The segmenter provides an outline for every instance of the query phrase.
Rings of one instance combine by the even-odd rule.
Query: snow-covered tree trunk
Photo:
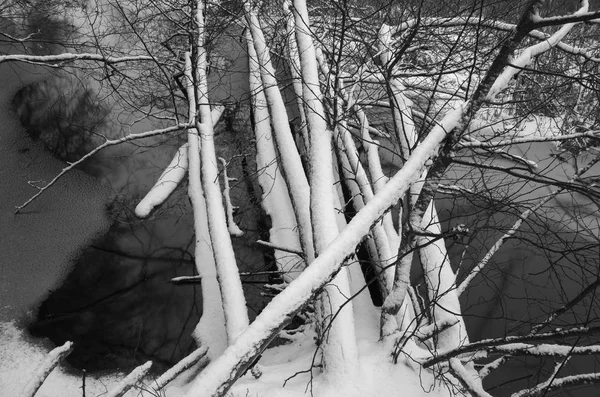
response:
[[[302,139],[303,151],[308,152],[309,141],[308,129],[302,94],[303,90],[302,85],[301,69],[298,48],[295,35],[295,26],[294,17],[291,11],[292,0],[284,0],[283,5],[284,11],[286,18],[286,27],[288,55],[289,68],[292,78],[292,83],[295,95],[296,103],[298,108],[300,123],[300,130]]]
[[[279,90],[278,83],[275,77],[276,74],[271,62],[269,50],[264,37],[257,14],[250,1],[244,3],[246,21],[250,31],[257,56],[262,84],[269,112],[271,124],[273,128],[274,143],[281,162],[281,171],[287,186],[297,221],[302,248],[309,263],[315,256],[314,251],[310,213],[310,188],[302,166],[302,163],[291,132],[288,120],[286,108]]]
[[[355,212],[361,210],[364,206],[374,196],[374,188],[359,158],[357,150],[346,121],[342,118],[334,130],[334,146],[344,174],[344,182],[350,190],[353,198]],[[394,274],[393,263],[399,237],[393,226],[391,215],[388,211],[384,216],[381,223],[374,225],[372,233],[373,241],[368,242],[371,259],[375,268],[379,275],[380,285],[384,296],[391,290]],[[348,93],[343,82],[338,79],[337,84],[338,90],[342,95],[338,100],[338,114],[344,114],[342,102],[346,102],[347,108],[351,109],[353,105],[352,99]],[[385,178],[382,173],[378,174],[381,170],[380,160],[376,148],[372,162],[374,162],[372,175],[377,175],[374,179],[379,179],[381,183]],[[316,55],[320,70],[325,77],[330,76],[330,70],[324,59],[322,52],[317,50]],[[364,122],[367,123],[366,118],[361,110],[356,110],[360,117],[364,117]],[[332,90],[328,94],[332,97],[340,95]]]
[[[416,212],[415,205],[419,196],[421,184],[417,183],[412,185],[404,199],[406,211],[402,213],[404,217],[400,224],[402,238],[395,268],[394,283],[391,294],[387,297],[382,310],[382,325],[381,336],[386,337],[392,335],[399,330],[405,331],[404,327],[410,319],[411,307],[407,293],[410,286],[410,271],[416,246],[416,240],[414,232],[420,230],[421,216]],[[392,112],[395,133],[394,135],[398,150],[404,161],[409,158],[417,142],[417,133],[412,116],[412,103],[404,94],[405,87],[397,77],[392,76],[393,71],[389,69],[386,83],[388,98]],[[390,67],[392,45],[391,36],[392,28],[385,23],[379,30],[378,39],[378,44],[380,52],[380,60],[386,69]]]
[[[206,72],[207,64],[206,56],[204,22],[204,0],[198,0],[196,14],[197,32],[195,80],[195,94],[197,99],[198,113],[196,120],[196,127],[200,140],[200,147],[202,186],[207,208],[207,217],[208,229],[212,247],[223,304],[228,343],[231,344],[245,329],[249,323],[244,294],[226,220],[219,183],[217,158],[215,153],[212,117],[208,96],[208,88]]]
[[[197,272],[201,278],[201,283],[203,303],[202,307],[203,311],[202,316],[196,329],[194,335],[199,344],[208,347],[208,357],[213,359],[219,356],[227,346],[223,303],[214,260],[211,240],[207,222],[207,210],[202,187],[200,171],[200,145],[198,133],[194,127],[188,127],[188,138],[187,154],[188,162],[188,178],[189,182],[188,193],[193,210],[195,238],[195,259]],[[195,92],[193,84],[192,63],[190,53],[185,54],[185,81],[188,99],[188,119],[191,124],[195,123],[196,115],[196,107]]]
[[[309,142],[309,169],[311,221],[313,226],[313,236],[315,251],[317,256],[338,236],[338,230],[336,221],[332,162],[332,134],[327,125],[322,103],[319,97],[321,92],[320,87],[316,54],[310,32],[309,19],[305,1],[295,0],[293,10],[296,28],[295,30],[301,69],[303,98],[308,128]],[[347,271],[340,271],[320,295],[320,321],[323,329],[321,333],[324,367],[333,377],[352,376],[357,369],[358,355],[354,330],[354,322],[352,304],[347,302],[350,291]]]
[[[378,310],[374,305],[371,297],[368,291],[365,276],[358,260],[351,260],[347,266],[350,291],[352,297],[352,304],[355,320],[356,339],[371,339],[378,334]],[[365,205],[363,190],[366,186],[370,186],[367,179],[361,179],[357,174],[353,173],[348,157],[353,156],[348,152],[356,149],[353,143],[351,150],[344,147],[338,130],[348,132],[346,123],[342,120],[334,130],[334,147],[337,160],[334,165],[339,163],[340,170],[335,171],[335,184],[338,188],[338,196],[343,199],[342,184],[346,186],[352,197],[351,201],[354,211],[360,211]],[[373,269],[379,269],[382,263],[380,258],[385,256],[385,251],[380,252],[378,243],[387,244],[387,235],[378,221],[373,227],[373,238],[366,241],[369,257],[373,264]],[[336,210],[339,218],[344,216],[343,212],[344,208],[336,202]],[[346,226],[345,221],[340,230]],[[358,186],[362,182],[366,185]],[[389,254],[389,245],[386,247]],[[382,289],[384,284],[380,282]],[[339,180],[341,175],[343,181]]]
[[[456,276],[453,271],[443,237],[418,236],[417,243],[428,293],[428,298],[431,303],[431,309],[432,324],[445,325],[444,329],[434,339],[436,348],[443,350],[454,349],[469,342],[466,326],[463,319],[456,282]],[[441,225],[432,200],[422,217],[422,229],[435,236],[442,236]]]
[[[403,290],[410,288],[410,270],[413,259],[413,252],[417,249],[427,289],[430,305],[431,326],[444,328],[434,339],[435,349],[452,349],[469,342],[466,327],[463,320],[456,285],[456,277],[451,266],[443,237],[426,237],[422,235],[442,236],[442,232],[433,198],[428,196],[421,196],[423,184],[427,177],[427,170],[422,175],[421,181],[412,185],[405,198],[406,208],[403,236],[397,265],[394,289],[393,293],[385,303],[382,312],[382,336],[394,335],[394,327],[405,328],[404,313],[409,307],[409,296]],[[391,76],[387,85],[387,89],[394,122],[395,132],[402,158],[407,160],[417,144],[418,138],[412,114],[412,102],[404,95],[405,87],[399,78]],[[391,59],[391,27],[384,24],[379,32],[379,42],[382,63],[387,67]],[[469,382],[481,388],[481,382],[474,377],[473,367],[471,363],[465,372]],[[462,117],[460,113],[450,109],[449,114]],[[426,210],[421,209],[426,205],[419,200],[430,200]]]
[[[271,219],[270,242],[277,246],[301,251],[301,247],[294,210],[290,197],[289,191],[281,173],[279,160],[275,147],[267,104],[261,80],[258,60],[251,35],[247,31],[246,36],[248,45],[249,71],[249,83],[254,123],[254,129],[257,151],[256,161],[259,175],[258,180],[262,190],[262,206]],[[287,282],[291,282],[301,272],[305,265],[303,258],[289,252],[275,249],[274,254],[278,269],[283,272],[283,279]]]

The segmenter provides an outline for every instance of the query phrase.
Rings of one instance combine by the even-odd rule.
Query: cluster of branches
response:
[[[203,292],[203,315],[196,334],[211,363],[194,379],[189,394],[224,396],[237,379],[251,368],[270,342],[308,302],[314,302],[322,369],[335,376],[352,376],[360,365],[354,326],[361,312],[352,306],[367,285],[350,282],[364,276],[349,263],[360,243],[366,245],[375,282],[382,295],[380,342],[390,348],[390,362],[395,363],[408,353],[425,368],[433,367],[457,380],[466,393],[487,396],[480,380],[513,356],[525,355],[557,357],[560,363],[572,355],[597,354],[600,347],[540,344],[562,338],[595,334],[598,328],[587,326],[540,334],[541,329],[597,288],[595,282],[524,336],[469,342],[459,298],[508,238],[512,238],[533,214],[560,194],[573,191],[597,203],[599,193],[594,184],[580,182],[598,161],[598,154],[563,181],[545,177],[530,160],[503,150],[517,144],[598,138],[597,116],[573,129],[568,122],[557,133],[523,137],[515,133],[535,108],[514,108],[526,77],[540,85],[536,63],[546,54],[559,52],[567,58],[562,71],[541,71],[575,83],[568,105],[575,110],[567,117],[578,117],[597,104],[596,80],[597,50],[566,39],[583,22],[595,24],[600,12],[591,10],[587,1],[563,14],[544,14],[542,1],[527,1],[509,21],[490,19],[483,4],[477,3],[444,17],[420,3],[364,5],[351,1],[308,5],[304,0],[258,3],[252,1],[213,3],[201,1],[152,1],[135,6],[109,1],[84,10],[94,33],[94,18],[116,12],[112,25],[85,45],[90,51],[69,51],[51,56],[23,53],[0,55],[0,62],[22,62],[52,66],[79,65],[99,71],[126,103],[150,116],[171,122],[165,128],[108,140],[63,170],[17,211],[22,210],[67,172],[106,147],[142,138],[185,131],[188,137],[147,196],[140,203],[135,212],[143,218],[164,202],[186,176],[196,232],[195,258]],[[267,170],[261,180],[264,207],[273,222],[270,239],[280,271],[287,272],[287,285],[250,324],[230,234],[240,233],[233,224],[229,198],[222,200],[213,126],[222,108],[210,102],[208,80],[214,34],[224,30],[238,31],[247,48],[249,82],[258,167]],[[516,220],[459,283],[444,243],[444,237],[458,238],[469,231],[462,225],[444,233],[433,201],[437,192],[474,193],[470,187],[443,184],[453,163],[491,169],[553,188],[551,192],[520,212]],[[549,381],[519,393],[533,396],[552,388],[599,381],[598,373],[558,378],[559,366]],[[297,115],[293,130],[276,68],[275,55],[285,60]],[[409,279],[414,256],[421,263],[428,305],[424,308]],[[344,195],[335,188],[340,185],[349,194],[355,214],[348,223],[339,216]],[[464,160],[482,155],[487,158],[506,157],[518,166],[503,167],[487,161]],[[473,360],[494,353],[502,356],[476,372]],[[387,130],[371,125],[373,117],[385,113],[391,122]],[[105,40],[116,30],[124,39],[115,44]],[[382,167],[390,164],[399,169],[391,176]],[[13,41],[26,42],[30,38],[7,36]],[[221,327],[227,340],[217,337]]]

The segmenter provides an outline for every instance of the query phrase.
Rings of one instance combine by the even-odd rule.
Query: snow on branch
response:
[[[46,190],[52,186],[63,176],[68,172],[80,164],[100,151],[110,146],[121,144],[125,142],[166,134],[184,129],[190,126],[187,124],[179,124],[177,125],[161,129],[158,129],[141,133],[130,134],[122,138],[106,141],[89,152],[76,161],[68,164],[68,166],[62,169],[62,171],[53,178],[50,182],[43,186],[35,186],[38,188],[38,192],[21,205],[16,207],[15,213],[18,213],[41,195]]]
[[[147,217],[153,209],[162,204],[173,192],[186,175],[188,168],[188,157],[189,143],[186,143],[178,149],[169,165],[165,169],[154,185],[151,189],[135,208],[135,213],[138,217],[143,218]],[[213,125],[216,125],[225,108],[224,106],[215,106],[212,110],[212,115]]]
[[[382,307],[382,336],[393,336],[398,325],[395,318],[404,303],[406,294],[410,284],[410,271],[413,254],[417,245],[417,236],[413,233],[409,238],[403,239],[398,255],[392,293],[387,296]],[[451,272],[445,253],[445,248],[434,239],[421,240],[423,247],[433,244],[433,250],[420,249],[423,256],[421,259],[424,266],[424,271],[433,277],[426,277],[429,297],[432,301],[436,300],[439,291],[449,299],[444,299],[444,305],[448,304],[454,309],[458,304],[457,298],[449,296],[446,292],[453,289],[455,277]],[[437,236],[441,231],[437,222],[437,213],[433,207],[426,209],[418,210],[415,202],[410,202],[411,209],[408,214],[410,228],[418,231],[424,223],[426,228],[433,227]],[[435,125],[429,135],[438,133],[451,134],[460,125],[465,113],[469,109],[469,105],[460,102],[455,109],[448,111],[439,124]],[[423,200],[421,190],[422,186],[420,182],[418,186],[411,185],[410,196],[419,198],[419,202],[427,201],[432,206],[433,200]],[[421,181],[426,173],[435,163],[439,163],[439,157],[422,170]],[[438,305],[437,314],[441,313],[442,305]],[[430,217],[430,221],[424,221],[424,214]],[[454,338],[443,338],[444,342],[449,341]],[[438,263],[440,267],[436,270],[433,269]],[[440,282],[444,282],[444,286],[442,288]],[[440,275],[443,269],[444,276]],[[451,308],[448,312],[454,312]],[[421,146],[416,144],[415,148]],[[447,275],[450,278],[444,279]]]
[[[598,9],[597,11],[587,12],[583,12],[579,11],[569,15],[564,15],[548,17],[540,17],[538,16],[533,19],[535,29],[547,26],[567,24],[568,23],[573,23],[590,21],[594,19],[600,18],[600,12]],[[589,6],[588,1],[581,1]]]
[[[21,393],[19,397],[33,397],[41,386],[47,377],[52,371],[73,349],[73,342],[66,342],[65,344],[56,348],[49,352],[43,363],[39,365],[35,372]]]
[[[38,56],[34,55],[20,54],[6,55],[0,56],[0,63],[12,61],[43,64],[60,63],[81,60],[86,60],[102,62],[108,64],[112,64],[139,61],[151,61],[155,59],[150,56],[136,56],[116,57],[106,56],[101,54],[87,53],[75,54],[77,53],[62,53],[64,54]]]
[[[570,31],[576,23],[568,23],[563,26],[556,32],[544,41],[536,44],[525,49],[505,67],[501,74],[495,80],[485,99],[492,100],[501,91],[505,89],[511,79],[524,68],[528,66],[533,61],[535,57],[557,45]],[[587,12],[589,5],[587,1],[583,1],[581,7],[574,15],[579,15]],[[528,31],[532,30],[528,25]]]
[[[416,336],[422,341],[427,340],[447,329],[457,324],[459,321],[456,317],[453,317],[444,319],[437,323],[434,323],[423,326],[417,330]]]
[[[475,194],[477,193],[473,190],[469,188],[465,187],[461,185],[450,185],[440,184],[438,185],[438,189],[441,193],[450,194],[454,193],[467,194]]]
[[[546,381],[540,383],[533,388],[529,389],[525,389],[513,394],[512,397],[522,397],[528,395],[532,395],[529,393],[539,390],[544,390],[550,385],[551,385],[560,371],[569,360],[571,356],[567,356],[567,357],[555,363],[555,368]]]
[[[560,339],[560,338],[579,337],[600,334],[600,326],[592,327],[578,327],[565,330],[557,330],[553,332],[535,334],[531,334],[523,336],[508,336],[501,338],[491,339],[487,339],[467,344],[452,350],[438,352],[434,357],[428,359],[423,362],[423,367],[426,368],[441,362],[465,353],[483,351],[492,349],[502,345],[512,345],[514,349],[517,345],[535,347],[532,345],[526,345],[525,342],[536,342]],[[570,350],[574,348],[570,346],[567,346]],[[558,345],[544,345],[547,346],[560,346]],[[495,352],[501,352],[499,349]],[[599,347],[595,347],[597,350]]]
[[[548,392],[565,388],[571,386],[592,384],[596,384],[600,383],[600,373],[586,373],[577,375],[567,376],[559,378],[554,378],[551,383],[545,385],[541,384],[533,388],[524,390],[513,394],[511,397],[532,397],[544,395]]]
[[[483,379],[488,376],[491,372],[497,369],[509,359],[509,356],[501,356],[493,361],[483,366],[483,367],[479,372],[479,376],[482,380]]]
[[[489,353],[500,353],[514,356],[529,355],[551,357],[566,357],[572,355],[596,355],[600,354],[600,345],[582,346],[561,345],[555,344],[545,344],[535,345],[520,343],[514,343],[501,346],[495,346],[484,349]]]
[[[147,217],[153,209],[162,204],[173,192],[184,178],[186,174],[188,166],[188,158],[187,154],[189,144],[186,143],[180,147],[169,164],[160,176],[155,184],[142,200],[138,204],[135,209],[136,216],[143,218]]]
[[[429,18],[422,18],[419,22],[415,19],[407,21],[396,28],[395,34],[404,30],[415,27],[418,22],[421,26],[434,27],[457,27],[466,25],[477,26],[507,32],[512,32],[516,29],[517,25],[492,19],[481,19],[477,17],[466,17],[440,18],[433,17]],[[595,62],[600,62],[600,58],[596,57],[592,49],[578,47],[565,43],[561,41],[556,44],[556,48],[566,53],[583,57],[588,60]],[[551,35],[535,29],[527,33],[527,35],[541,41],[547,40]]]
[[[202,276],[198,275],[194,276],[183,276],[175,277],[170,280],[170,283],[178,285],[183,284],[197,284],[201,282],[202,280]]]
[[[227,173],[227,161],[220,157],[218,158],[222,165],[223,169],[223,175],[224,185],[223,194],[229,234],[233,236],[238,237],[242,236],[244,233],[238,226],[235,222],[233,214],[234,210],[234,206],[232,204],[230,194],[230,186],[229,182],[238,180],[235,178],[230,178]]]
[[[556,318],[572,308],[591,292],[595,290],[600,284],[600,277],[597,280],[589,285],[584,289],[575,297],[562,307],[556,310],[544,321],[532,327],[529,335],[535,335],[542,329],[549,324]],[[502,356],[492,362],[487,364],[480,370],[479,374],[482,379],[494,370],[508,360],[509,356]],[[589,162],[579,174],[580,175],[585,172],[594,164],[597,162],[598,158],[596,158],[596,161]]]
[[[120,397],[124,395],[127,391],[133,387],[145,376],[152,366],[152,362],[150,360],[144,364],[136,368],[120,382],[110,391],[104,397]]]
[[[305,254],[302,251],[294,249],[290,247],[283,247],[273,243],[261,240],[256,240],[256,244],[276,250],[292,253],[304,258]]]
[[[472,395],[476,397],[491,397],[491,395],[484,390],[480,383],[478,384],[472,380],[472,376],[463,365],[458,358],[453,358],[449,360],[449,367],[451,372],[467,390]]]
[[[202,360],[203,361],[201,366],[205,366],[208,362],[207,354],[208,348],[203,346],[195,350],[161,375],[159,378],[154,381],[153,388],[158,391],[165,387],[171,381],[180,374]]]
[[[600,138],[600,130],[593,130],[580,133],[550,136],[532,137],[526,137],[509,139],[498,141],[482,141],[474,140],[466,142],[467,141],[462,141],[458,144],[459,148],[494,148],[524,143],[543,142],[561,141],[578,138]]]
[[[530,29],[530,14],[536,7],[536,1],[530,1],[523,11],[518,23],[508,38],[504,40],[484,77],[479,83],[469,99],[454,104],[455,110],[449,111],[439,125],[435,124],[434,129],[441,128],[449,132],[450,136],[447,143],[443,147],[439,157],[428,167],[429,171],[425,184],[422,188],[418,202],[423,206],[427,205],[437,190],[437,184],[450,165],[450,161],[454,144],[460,141],[463,136],[471,118],[476,114],[490,96],[493,87],[504,89],[508,82],[501,78],[515,49],[526,36]],[[430,200],[424,200],[425,196],[430,196]]]

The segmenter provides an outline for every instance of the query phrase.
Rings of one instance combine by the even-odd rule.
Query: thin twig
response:
[[[508,360],[509,356],[502,356],[497,359],[483,366],[483,367],[479,372],[479,377],[482,379],[488,376],[490,373],[498,368]]]
[[[556,379],[550,384],[540,389],[536,387],[526,390],[526,393],[518,395],[521,397],[530,396],[532,397],[541,395],[554,390],[561,389],[571,386],[586,384],[596,384],[600,383],[600,373],[587,373],[583,374],[568,376]]]
[[[141,133],[131,134],[121,138],[112,140],[107,140],[102,144],[92,150],[76,161],[71,163],[58,174],[48,183],[41,187],[37,187],[39,191],[23,204],[16,207],[15,213],[19,213],[24,208],[38,198],[42,193],[53,185],[63,176],[68,172],[86,160],[105,148],[126,142],[151,137],[181,130],[189,127],[189,124],[180,124],[178,125],[154,130]]]
[[[538,201],[538,203],[520,214],[517,221],[514,224],[504,235],[500,237],[484,257],[470,272],[457,289],[458,296],[460,295],[465,291],[469,284],[481,271],[485,267],[489,261],[497,252],[506,240],[514,235],[518,230],[524,221],[526,221],[528,217],[549,201],[565,190],[565,188],[561,187]],[[572,183],[580,179],[582,175],[586,173],[591,168],[600,161],[600,155],[598,155],[578,171],[574,176],[569,179],[567,183]]]
[[[562,361],[556,363],[555,367],[552,373],[547,380],[538,384],[534,387],[529,389],[525,389],[513,394],[511,397],[522,397],[534,394],[540,393],[544,390],[551,386],[559,372],[570,358],[570,356],[566,356]]]
[[[463,281],[457,288],[457,294],[460,296],[465,291],[469,284],[482,270],[486,266],[490,260],[497,252],[499,250],[506,240],[515,235],[523,222],[532,214],[557,195],[563,189],[559,189],[538,201],[536,205],[528,209],[519,215],[519,218],[507,232],[499,238],[482,259],[469,273]]]
[[[176,189],[187,173],[188,165],[188,143],[185,143],[178,149],[170,163],[165,169],[149,192],[146,195],[138,204],[135,209],[135,215],[143,219],[151,213],[153,209],[162,204]]]
[[[555,311],[543,322],[532,327],[530,334],[535,334],[543,328],[548,325],[556,318],[573,307],[583,299],[587,295],[591,292],[595,290],[600,284],[600,277],[598,277],[595,282],[589,285],[574,298],[565,305]]]

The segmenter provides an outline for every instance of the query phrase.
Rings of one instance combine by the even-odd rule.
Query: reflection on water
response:
[[[38,319],[29,327],[33,335],[50,337],[57,345],[71,339],[77,348],[69,357],[69,362],[79,368],[84,368],[90,371],[133,367],[151,359],[156,363],[154,369],[159,370],[161,364],[172,364],[188,354],[196,345],[190,336],[200,317],[202,308],[200,287],[195,285],[174,285],[168,282],[173,277],[194,274],[195,267],[192,256],[185,250],[174,247],[152,248],[150,233],[154,224],[131,226],[113,226],[108,233],[85,250],[60,288],[50,294],[39,310]],[[134,236],[139,240],[137,245],[129,241]]]
[[[101,105],[93,89],[71,76],[63,75],[54,75],[49,78],[26,86],[17,92],[13,100],[15,111],[19,115],[21,122],[32,138],[41,140],[48,149],[57,157],[66,161],[76,161],[102,142],[98,133],[107,126],[106,119],[110,110]]]

